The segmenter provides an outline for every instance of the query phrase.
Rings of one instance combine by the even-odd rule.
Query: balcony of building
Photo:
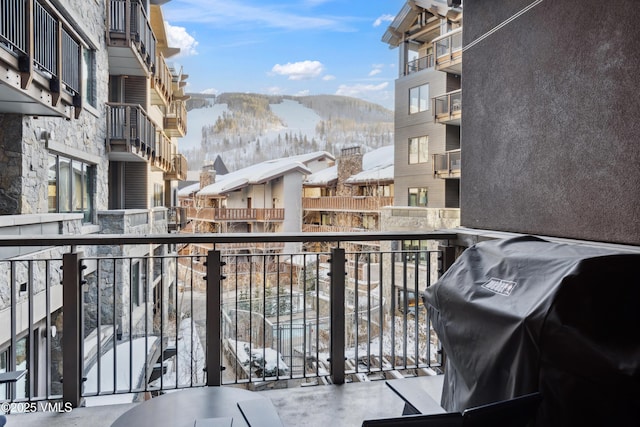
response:
[[[107,112],[107,146],[110,160],[127,162],[128,161],[151,161],[156,155],[156,149],[158,133],[155,124],[151,121],[146,112],[140,105],[120,103],[108,103],[106,108]]]
[[[152,170],[166,173],[171,171],[173,166],[173,145],[171,139],[166,136],[163,131],[158,131],[156,137],[156,147],[155,154],[152,158],[151,165]]]
[[[433,54],[429,54],[417,58],[407,62],[405,66],[404,75],[405,76],[430,68],[434,67],[435,62]]]
[[[285,216],[285,208],[224,208],[202,207],[195,207],[191,206],[187,208],[187,217],[191,220],[197,221],[220,222],[280,222],[284,220]]]
[[[187,123],[187,116],[186,101],[175,99],[170,103],[164,118],[164,130],[170,137],[183,137],[186,135]]]
[[[373,196],[335,196],[333,197],[307,197],[303,198],[303,209],[310,211],[331,211],[354,212],[372,212],[379,211],[383,206],[393,206],[393,197]]]
[[[461,174],[461,149],[451,150],[441,154],[433,154],[433,172],[435,177],[447,179],[448,178],[460,178]]]
[[[461,102],[462,98],[460,89],[435,97],[434,100],[434,118],[436,123],[455,125],[460,127],[462,110],[461,109]]]
[[[81,86],[82,50],[79,37],[73,27],[64,17],[64,12],[56,9],[49,2],[14,0],[0,0],[0,113],[8,113],[38,116],[55,116],[69,119],[80,114],[82,101]]]
[[[109,58],[109,74],[116,75],[148,76],[155,67],[156,55],[156,40],[149,21],[148,14],[143,2],[136,0],[108,0],[107,5],[107,42]]]
[[[164,178],[166,180],[172,180],[185,181],[187,177],[188,166],[186,157],[180,153],[176,153],[173,157],[171,164],[171,168],[165,173]]]
[[[435,46],[435,70],[460,75],[462,74],[462,26],[452,31],[436,38],[432,41]]]
[[[163,54],[159,53],[156,58],[155,66],[152,68],[153,75],[150,81],[152,90],[151,93],[151,103],[154,105],[168,106],[172,99],[172,75],[171,70],[166,61]]]
[[[319,233],[359,233],[371,231],[365,228],[352,227],[340,226],[329,225],[315,224],[302,224],[302,232]]]
[[[447,266],[451,253],[432,250],[410,259],[405,252],[351,253],[336,247],[352,238],[348,235],[229,235],[141,234],[137,228],[153,220],[156,212],[135,212],[125,215],[115,212],[105,219],[104,235],[2,237],[1,247],[24,246],[38,248],[38,256],[21,256],[20,260],[2,259],[0,267],[12,281],[0,283],[12,296],[1,301],[0,318],[9,326],[1,332],[2,343],[10,343],[6,361],[7,370],[26,369],[27,375],[18,382],[2,386],[2,400],[21,403],[28,413],[27,402],[63,401],[87,416],[82,423],[87,424],[92,414],[76,407],[106,404],[116,401],[131,403],[186,388],[220,385],[251,389],[279,388],[318,385],[314,393],[322,394],[321,385],[420,375],[434,375],[441,362],[437,338],[430,331],[425,311],[413,300],[398,295],[417,295],[418,287],[429,285],[435,270],[414,260],[426,260],[433,265]],[[359,239],[391,242],[411,238],[445,244],[455,233],[374,234],[363,233]],[[333,249],[325,253],[274,253],[284,243],[332,242]],[[42,422],[41,415],[19,414],[14,404],[9,421]],[[261,255],[236,254],[236,248],[245,248],[260,244],[271,249]],[[20,350],[26,341],[29,355],[24,359]],[[392,415],[400,415],[402,404],[399,400]],[[40,251],[42,247],[58,248],[47,255]]]
[[[495,270],[495,248],[504,245],[507,234],[464,229],[450,232],[361,233],[358,240],[383,242],[385,250],[347,251],[343,247],[354,238],[350,233],[279,235],[185,234],[143,235],[2,236],[0,248],[33,247],[38,251],[18,251],[20,258],[4,257],[0,261],[0,286],[9,292],[0,304],[0,341],[5,369],[26,371],[17,381],[1,386],[0,397],[9,411],[9,425],[60,427],[70,425],[115,426],[136,425],[127,417],[176,399],[199,398],[188,405],[168,406],[164,425],[191,426],[214,405],[205,395],[241,394],[251,399],[270,399],[284,426],[311,425],[360,426],[365,419],[402,416],[405,402],[385,385],[385,380],[409,382],[435,400],[435,412],[445,412],[437,403],[448,386],[468,390],[469,384],[445,383],[441,371],[448,368],[453,353],[443,354],[443,345],[433,327],[441,320],[417,297],[424,289],[447,286],[445,272],[453,264],[457,245],[501,238],[488,248],[488,270]],[[504,282],[472,269],[459,268],[453,272],[476,275],[478,301],[464,301],[466,306],[484,306],[490,298],[505,306]],[[624,393],[615,388],[615,369],[598,357],[571,374],[603,383],[604,390],[592,399],[606,399],[608,393]],[[639,248],[593,246],[563,239],[572,260],[578,251],[601,260],[603,251],[613,251],[629,273]],[[327,243],[331,249],[321,252],[292,252],[238,253],[226,247],[291,243]],[[497,364],[495,378],[472,384],[494,393],[498,384],[512,384],[528,375]],[[612,334],[595,334],[595,340],[604,344],[602,355],[611,349],[631,361],[635,360],[627,347],[608,346]],[[615,328],[613,309],[595,306],[600,315],[589,323]],[[504,351],[511,364],[523,341],[507,341]],[[449,343],[472,357],[479,341]],[[520,299],[503,310],[507,318],[529,307]],[[633,396],[625,396],[618,409],[634,415]],[[233,425],[245,425],[245,420],[232,402]],[[564,398],[544,388],[543,399],[561,403]],[[399,250],[403,242],[422,242],[419,249]],[[492,350],[476,356],[496,365]],[[592,289],[567,280],[567,288]],[[504,329],[489,313],[487,324]],[[630,319],[637,319],[637,311],[621,311]],[[522,326],[523,334],[533,335],[531,326]],[[548,280],[529,274],[527,280]],[[510,242],[521,246],[522,235]],[[522,267],[523,258],[510,259]],[[575,325],[582,325],[586,319],[581,315]],[[477,246],[468,258],[478,257]],[[616,274],[614,267],[601,275]]]

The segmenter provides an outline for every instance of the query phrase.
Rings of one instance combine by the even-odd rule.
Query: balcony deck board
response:
[[[284,426],[310,426],[329,425],[338,427],[345,426],[359,426],[364,419],[401,416],[405,402],[380,380],[360,383],[349,383],[342,385],[299,387],[268,390],[256,392],[270,399],[273,403]],[[122,414],[138,404],[120,404],[79,408],[66,413],[43,412],[8,415],[8,425],[16,425],[31,427],[46,425],[50,427],[64,427],[82,425],[90,425],[94,427],[108,427]],[[436,401],[440,401],[443,379],[443,375],[421,377],[419,380],[425,389]]]

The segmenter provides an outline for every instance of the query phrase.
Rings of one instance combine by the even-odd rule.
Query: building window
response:
[[[402,242],[403,260],[410,262],[415,262],[416,258],[420,260],[420,264],[427,264],[429,256],[428,253],[427,241],[413,240],[406,240]]]
[[[413,114],[426,111],[429,109],[429,84],[425,84],[420,86],[411,88],[410,90],[409,97],[410,102],[409,109],[409,114]]]
[[[421,136],[423,137],[411,138],[409,140],[409,164],[413,164],[424,163],[428,162],[428,136]]]
[[[83,102],[93,107],[97,107],[96,73],[95,51],[90,49],[83,49],[82,75],[83,91]]]
[[[427,188],[409,188],[408,193],[409,191],[408,198],[408,205],[413,206],[426,207],[428,202],[427,195]]]
[[[83,222],[88,223],[92,221],[93,205],[93,182],[95,174],[95,166],[89,165],[84,162],[63,157],[58,155],[50,154],[49,158],[48,181],[48,211],[51,213],[67,213],[71,212],[84,214]]]

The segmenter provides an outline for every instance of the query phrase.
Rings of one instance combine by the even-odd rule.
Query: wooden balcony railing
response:
[[[166,171],[164,179],[167,180],[177,180],[182,181],[186,180],[188,167],[186,157],[179,153],[173,156],[171,170],[167,172]]]
[[[461,105],[462,95],[461,90],[459,89],[434,98],[435,122],[446,124],[455,124],[459,125],[460,123],[462,111]]]
[[[435,176],[460,176],[461,168],[461,149],[452,150],[442,154],[433,154],[433,171]]]
[[[132,153],[145,159],[150,159],[156,156],[156,139],[157,135],[156,126],[149,118],[145,110],[139,105],[134,104],[112,103],[107,103],[107,138],[109,150],[113,152],[125,152]]]
[[[217,208],[205,207],[203,208],[187,207],[187,215],[189,219],[211,221],[257,221],[261,222],[276,221],[283,221],[285,209],[281,208]]]
[[[144,7],[139,0],[109,0],[108,24],[107,45],[115,47],[123,47],[128,48],[134,45],[137,52],[144,63],[146,68],[146,72],[150,71],[154,66],[156,58],[156,39],[149,21],[148,15]]]
[[[303,198],[303,209],[308,210],[348,211],[377,211],[385,206],[393,206],[393,197],[355,196],[351,197],[333,197]]]
[[[56,110],[59,114],[43,114],[69,116],[66,107],[71,106],[76,107],[75,116],[79,116],[82,97],[80,81],[81,71],[81,57],[82,53],[77,33],[63,17],[62,13],[53,8],[46,8],[38,1],[29,2],[22,0],[0,0],[0,61],[4,69],[0,76],[8,83],[14,81],[13,76],[18,76],[19,86],[23,94],[32,98],[31,102],[44,105],[51,110]],[[32,88],[33,82],[38,85],[39,89]]]
[[[364,228],[347,227],[337,226],[324,225],[310,224],[302,224],[302,232],[329,233],[360,233],[364,232],[371,231]]]
[[[186,135],[187,119],[186,103],[179,100],[174,100],[168,107],[164,120],[164,127],[166,132],[173,137],[183,137]]]

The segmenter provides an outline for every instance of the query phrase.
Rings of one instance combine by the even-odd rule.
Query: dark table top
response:
[[[111,427],[148,426],[193,427],[196,419],[224,417],[232,417],[234,427],[247,425],[237,405],[240,401],[264,398],[260,394],[246,390],[233,387],[198,387],[168,393],[141,403],[123,414],[113,423]]]

